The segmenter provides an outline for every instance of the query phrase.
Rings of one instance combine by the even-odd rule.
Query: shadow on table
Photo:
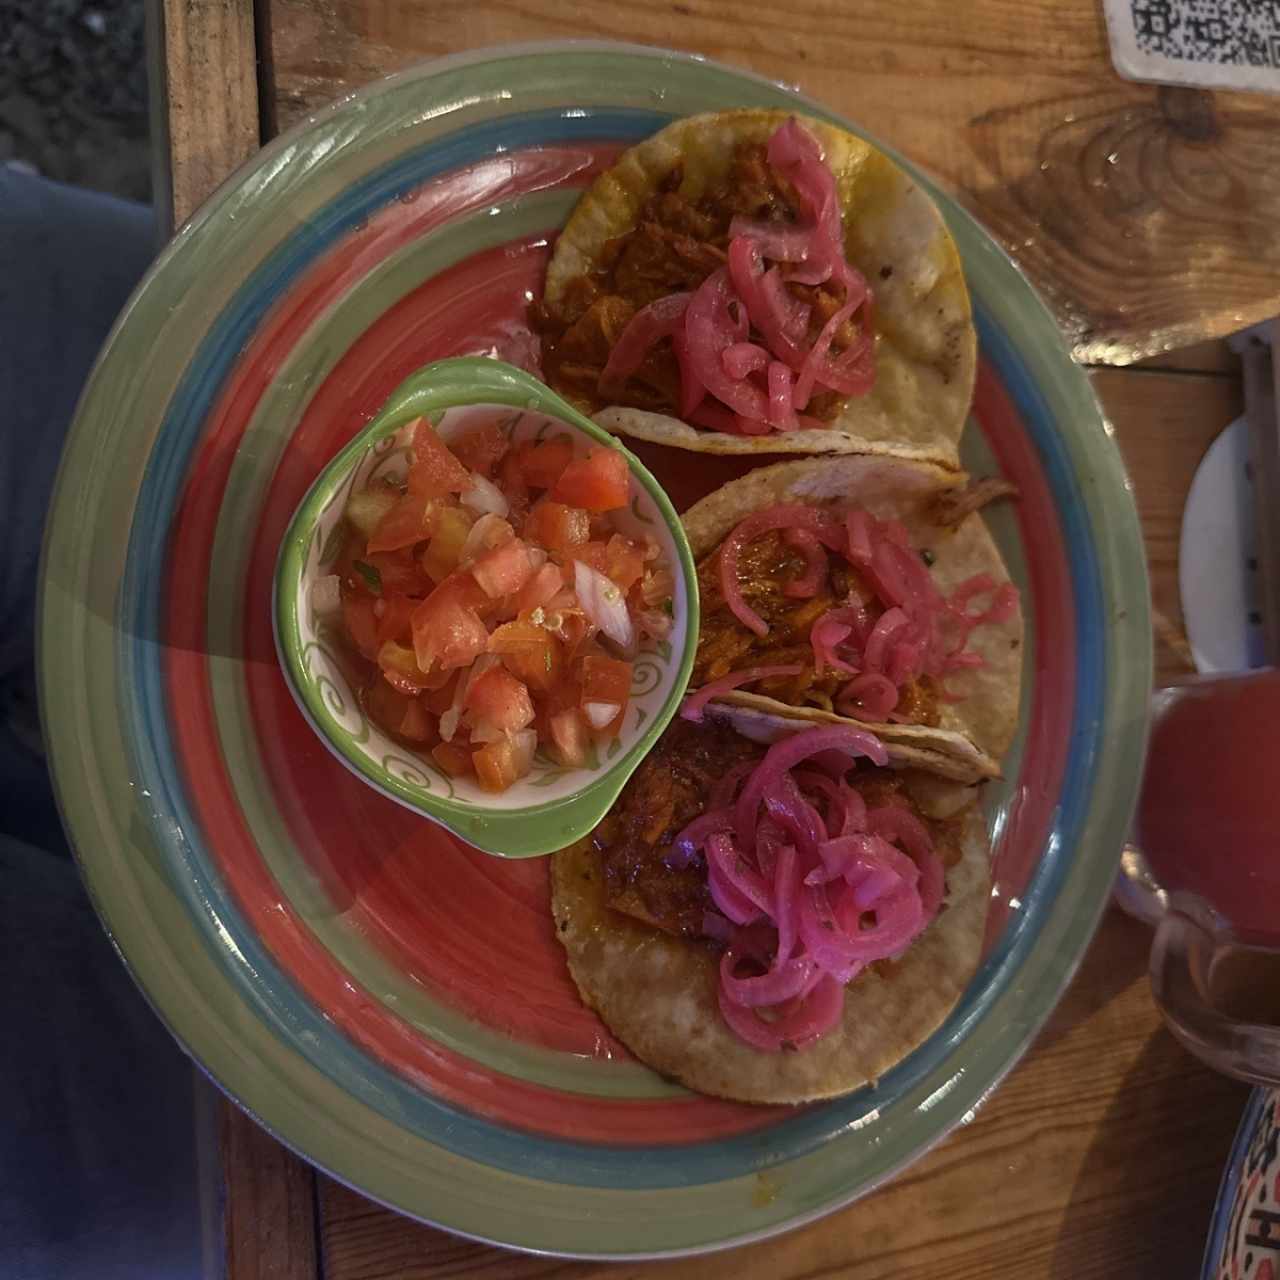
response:
[[[1197,1276],[1219,1181],[1248,1092],[1246,1086],[1210,1071],[1182,1049],[1163,1026],[1152,1035],[1118,1090],[1080,1169],[1062,1220],[1058,1246],[1047,1273],[1051,1280],[1082,1280],[1080,1237],[1093,1240],[1093,1253],[1107,1268],[1096,1275],[1138,1275],[1124,1266],[1127,1259],[1147,1276]],[[1170,1160],[1168,1152],[1195,1153],[1188,1159]]]
[[[1035,1042],[1035,1049],[1041,1050],[1050,1046],[1091,1017],[1137,981],[1145,981],[1152,930],[1113,906],[1109,906],[1104,916],[1097,935],[1083,958],[1075,976]]]

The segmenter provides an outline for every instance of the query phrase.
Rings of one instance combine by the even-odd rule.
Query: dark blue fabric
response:
[[[0,870],[0,1093],[6,1112],[0,1131],[0,1276],[7,1280],[180,1280],[201,1275],[202,1243],[195,1129],[204,1084],[137,991],[93,913],[65,844],[41,750],[34,687],[34,611],[40,539],[61,446],[80,391],[111,324],[154,253],[154,222],[145,208],[44,181],[0,166]]]

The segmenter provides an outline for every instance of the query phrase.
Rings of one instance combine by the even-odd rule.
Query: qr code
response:
[[[1192,62],[1280,68],[1280,0],[1130,0],[1137,48],[1143,53]]]

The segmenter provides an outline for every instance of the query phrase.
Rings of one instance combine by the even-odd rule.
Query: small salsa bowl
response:
[[[323,469],[295,512],[280,549],[274,584],[273,617],[277,653],[293,696],[310,725],[339,760],[377,790],[443,826],[473,846],[497,856],[520,858],[552,853],[588,833],[604,815],[677,710],[688,683],[697,642],[699,609],[695,567],[681,523],[665,492],[641,462],[620,443],[529,374],[489,358],[459,358],[428,365],[402,383],[375,418]],[[471,779],[450,778],[431,759],[384,733],[368,716],[351,682],[338,619],[319,610],[315,584],[326,576],[342,545],[338,535],[348,494],[375,476],[405,471],[407,449],[396,440],[399,429],[420,416],[429,416],[446,442],[472,419],[479,408],[507,410],[506,428],[515,442],[567,431],[583,446],[603,444],[620,452],[628,463],[631,485],[630,507],[612,514],[624,535],[648,534],[657,541],[675,579],[672,633],[656,651],[644,651],[635,659],[630,703],[619,736],[593,750],[582,768],[563,768],[539,751],[530,774],[499,795],[484,790]]]

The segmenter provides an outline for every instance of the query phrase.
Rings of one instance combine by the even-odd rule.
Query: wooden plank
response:
[[[573,37],[662,40],[795,84],[900,148],[930,170],[986,224],[1044,292],[1082,361],[1120,364],[1230,332],[1280,311],[1280,238],[1274,234],[1272,211],[1280,200],[1280,102],[1268,95],[1219,93],[1128,84],[1111,70],[1100,3],[1076,1],[924,0],[910,7],[884,0],[861,3],[698,0],[630,0],[584,9],[573,0],[522,6],[491,0],[460,5],[431,0],[270,0],[276,104],[282,127],[345,92],[418,59],[501,42]]]
[[[171,215],[168,231],[182,224],[194,209],[240,164],[260,146],[254,0],[148,0],[148,41],[151,52],[152,142],[156,158],[156,205],[162,216]]]
[[[1215,437],[1243,411],[1240,379],[1220,376],[1099,369],[1092,374],[1093,384],[1113,425],[1132,480],[1144,532],[1153,600],[1157,680],[1167,680],[1193,671],[1181,610],[1178,582],[1178,549],[1183,508],[1197,466]]]
[[[316,1176],[311,1167],[284,1147],[229,1100],[221,1098],[220,1134],[225,1182],[223,1224],[227,1280],[317,1280],[316,1219]]]
[[[1206,373],[1237,379],[1241,377],[1241,364],[1239,356],[1232,351],[1225,339],[1216,339],[1156,354],[1134,364],[1131,368],[1171,372]]]
[[[626,1266],[626,1276],[686,1280],[731,1273],[738,1280],[923,1280],[943,1274],[952,1280],[1062,1276],[1077,1280],[1114,1280],[1118,1276],[1189,1276],[1202,1248],[1219,1177],[1248,1090],[1212,1073],[1183,1052],[1159,1023],[1146,986],[1147,929],[1112,911],[1067,995],[1032,1051],[978,1115],[904,1175],[868,1198],[808,1228],[720,1257]],[[399,1217],[322,1177],[322,1264],[325,1280],[433,1280],[465,1274],[473,1280],[564,1277],[609,1279],[622,1274],[615,1266],[525,1258],[457,1238]]]

